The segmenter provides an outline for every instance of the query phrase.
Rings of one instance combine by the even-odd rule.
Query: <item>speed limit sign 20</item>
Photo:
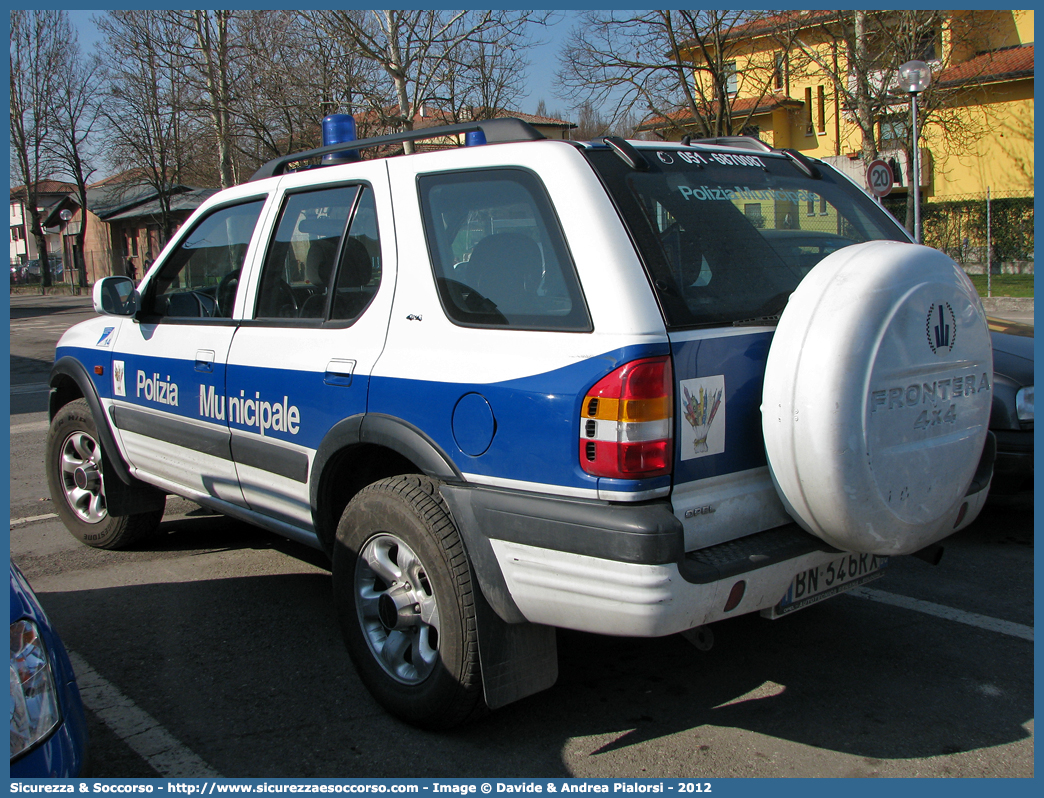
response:
[[[876,197],[883,197],[889,194],[892,189],[894,181],[894,175],[888,163],[883,160],[878,159],[871,162],[867,169],[866,178],[869,189]]]

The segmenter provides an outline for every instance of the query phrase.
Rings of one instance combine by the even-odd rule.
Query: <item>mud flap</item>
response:
[[[117,478],[105,479],[104,487],[106,508],[112,516],[129,516],[164,509],[166,496],[164,492],[129,475],[130,485]],[[102,447],[102,475],[118,475],[106,449]]]
[[[489,540],[481,529],[474,510],[469,489],[443,483],[440,488],[467,551],[473,576],[479,587],[474,593],[481,669],[486,703],[493,710],[553,686],[558,676],[556,630],[552,627],[529,623],[514,604]]]
[[[509,624],[499,618],[480,590],[475,593],[479,651],[485,700],[490,709],[496,709],[551,687],[556,682],[558,673],[556,630],[552,627],[534,624],[528,622]]]

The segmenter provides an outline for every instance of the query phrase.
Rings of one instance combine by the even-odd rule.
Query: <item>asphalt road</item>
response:
[[[45,382],[54,343],[63,327],[88,314],[82,300],[15,299],[12,303],[11,554],[29,578],[91,687],[88,704],[94,776],[389,777],[905,777],[910,776],[1033,777],[1033,517],[1028,502],[991,503],[977,522],[949,540],[940,566],[902,557],[858,596],[844,595],[775,622],[748,616],[714,625],[715,648],[702,653],[677,636],[652,641],[559,632],[560,676],[554,688],[502,709],[469,728],[440,735],[415,730],[386,715],[363,688],[344,650],[333,614],[328,564],[314,551],[171,497],[159,536],[131,551],[107,552],[80,546],[53,517],[42,470],[46,393],[31,387]],[[140,742],[148,734],[168,741],[159,755]]]

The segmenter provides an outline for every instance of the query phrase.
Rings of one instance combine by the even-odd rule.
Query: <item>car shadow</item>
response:
[[[868,762],[941,756],[1002,745],[1031,737],[1024,725],[1033,719],[1032,644],[981,631],[954,635],[937,621],[868,601],[842,597],[774,623],[751,615],[716,624],[714,649],[700,653],[678,636],[652,640],[604,637],[568,631],[558,632],[560,671],[555,687],[492,713],[477,723],[443,735],[417,730],[384,713],[361,684],[344,649],[334,614],[329,573],[298,543],[266,544],[245,524],[198,517],[167,523],[152,547],[130,552],[98,552],[104,558],[136,558],[199,547],[199,557],[245,548],[277,548],[301,560],[305,573],[210,579],[40,594],[41,601],[69,647],[223,776],[265,777],[566,777],[574,774],[578,756],[585,775],[620,776],[650,743],[672,743],[673,757],[650,764],[647,776],[713,775],[705,767],[727,728],[858,757]],[[1009,674],[994,674],[978,653],[987,645],[1011,665]],[[96,760],[95,777],[124,775],[106,770],[104,755]]]
[[[17,304],[10,305],[10,319],[14,321],[40,317],[51,316],[66,313],[82,311],[80,307],[72,307],[68,304],[64,303],[55,304],[54,300],[39,297],[37,301],[27,301],[23,299]],[[18,296],[25,297],[25,293]]]
[[[168,497],[167,514],[154,533],[118,550],[104,550],[84,546],[77,550],[79,559],[89,568],[118,566],[122,564],[163,559],[169,554],[189,552],[198,555],[247,550],[261,551],[266,550],[274,551],[329,572],[331,562],[325,553],[300,543],[266,531],[258,527],[214,512],[177,497]],[[47,558],[28,556],[23,559],[30,568]]]
[[[30,358],[12,354],[10,358],[10,375],[12,385],[24,382],[34,382],[41,379],[45,382],[53,364],[53,359],[49,360]]]

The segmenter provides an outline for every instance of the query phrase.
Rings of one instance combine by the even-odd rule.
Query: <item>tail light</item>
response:
[[[673,373],[669,356],[632,361],[618,368],[598,382],[585,397],[581,417],[580,459],[583,469],[594,476],[624,479],[642,479],[671,474],[673,458]]]

